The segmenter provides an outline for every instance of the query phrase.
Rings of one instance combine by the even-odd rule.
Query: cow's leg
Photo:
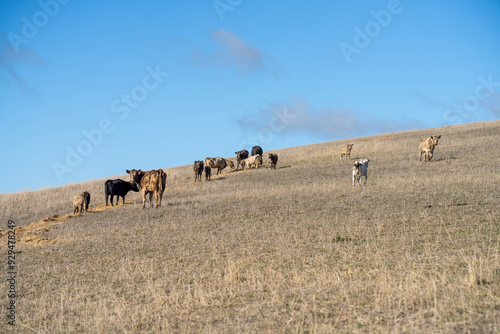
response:
[[[143,204],[142,208],[144,209],[145,207],[146,197],[146,193],[144,190],[142,193],[143,200]]]
[[[161,192],[157,191],[155,193],[156,204],[156,208],[161,207],[161,204],[160,193]]]
[[[421,161],[422,157],[422,152],[423,151],[419,150],[419,161]]]
[[[367,174],[366,172],[365,177],[364,185],[366,185],[367,181]]]
[[[149,195],[150,202],[150,206],[153,207],[153,192],[150,192]]]

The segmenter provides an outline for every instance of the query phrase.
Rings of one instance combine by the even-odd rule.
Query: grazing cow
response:
[[[205,166],[205,171],[206,181],[210,181],[211,177],[211,168],[209,166]]]
[[[440,135],[436,135],[425,139],[421,139],[420,141],[419,148],[419,161],[422,161],[422,153],[424,153],[424,162],[426,161],[430,162],[431,158],[433,157],[433,153],[435,148],[438,144],[438,139],[442,136]]]
[[[368,163],[371,159],[362,159],[364,160],[357,161],[355,162],[353,168],[352,177],[353,187],[357,178],[358,184],[360,187],[361,185],[361,177],[364,176],[365,178],[364,184],[368,183],[367,182],[367,173]]]
[[[353,145],[354,144],[347,144],[346,147],[341,147],[340,150],[340,161],[342,161],[344,155],[346,158],[346,160],[350,159],[350,155]]]
[[[167,175],[162,169],[143,172],[139,168],[139,170],[132,169],[134,170],[126,170],[126,173],[130,175],[130,181],[136,183],[138,187],[142,194],[143,202],[143,210],[145,207],[146,196],[149,192],[150,196],[151,208],[153,205],[153,193],[156,201],[156,208],[161,207],[161,201],[166,185],[166,181]]]
[[[106,206],[108,206],[108,197],[110,197],[111,206],[113,206],[113,198],[116,194],[117,198],[117,205],[119,202],[119,198],[122,197],[123,205],[125,202],[125,197],[129,191],[139,192],[139,189],[136,183],[132,182],[128,182],[120,179],[114,180],[108,180],[105,182],[105,186]]]
[[[74,212],[72,213],[78,213],[78,212],[82,213],[85,208],[85,213],[86,211],[87,213],[90,202],[90,194],[86,191],[79,194],[74,198],[73,205]]]
[[[262,166],[262,156],[260,155],[256,155],[243,160],[242,161],[242,165],[243,169],[249,168],[253,165],[257,168],[261,166]]]
[[[238,169],[241,163],[241,161],[249,157],[249,152],[245,149],[243,150],[236,152],[235,151],[237,161],[237,165],[236,170]]]
[[[271,169],[276,169],[276,165],[278,160],[278,155],[273,153],[269,153],[268,157],[269,157],[271,165]]]
[[[234,163],[230,160],[225,159],[220,157],[212,158],[207,157],[205,160],[205,166],[209,166],[211,168],[217,168],[217,174],[215,175],[219,175],[223,169],[227,167],[229,165],[233,170],[234,168]]]
[[[202,175],[204,167],[203,162],[204,161],[195,161],[193,167],[193,168],[195,175],[195,182],[199,179],[200,183],[201,181]]]
[[[259,155],[261,155],[262,157],[263,152],[262,148],[259,146],[255,146],[253,147],[251,152],[252,156]]]

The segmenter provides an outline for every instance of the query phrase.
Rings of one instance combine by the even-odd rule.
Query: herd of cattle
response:
[[[108,198],[113,207],[113,198],[117,195],[117,205],[121,196],[123,204],[125,201],[125,197],[129,191],[141,192],[143,201],[143,208],[145,208],[146,197],[149,193],[151,206],[153,206],[153,195],[156,202],[156,207],[160,207],[163,194],[166,188],[166,181],[167,175],[162,169],[146,171],[132,169],[125,172],[131,177],[129,182],[119,179],[105,181],[105,187],[106,207],[108,204]],[[253,166],[257,168],[261,167],[263,163],[263,149],[259,146],[252,147],[251,156],[247,150],[235,151],[237,164],[236,168],[231,160],[218,157],[213,158],[207,157],[204,161],[198,160],[194,162],[193,168],[195,175],[195,183],[202,180],[202,173],[205,172],[205,178],[208,182],[211,178],[211,169],[217,169],[217,176],[221,173],[223,169],[227,167],[238,170],[240,167],[244,170]],[[438,140],[442,136],[436,135],[420,140],[419,148],[419,161],[422,161],[422,154],[424,154],[424,161],[428,162],[432,159],[435,147],[438,145]],[[369,159],[364,159],[355,161],[352,173],[352,183],[354,187],[356,180],[361,187],[361,178],[364,177],[364,185],[367,181],[367,174]],[[90,203],[90,194],[86,191],[79,194],[74,198],[73,205],[73,213],[87,211]],[[349,160],[353,144],[348,144],[340,149],[340,161]],[[268,154],[271,169],[276,169],[276,165],[278,160],[278,155],[273,153]]]

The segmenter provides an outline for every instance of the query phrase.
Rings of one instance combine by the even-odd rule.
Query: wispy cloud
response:
[[[491,96],[489,99],[480,102],[481,107],[482,107],[493,114],[497,117],[500,117],[500,93],[496,90]]]
[[[238,123],[242,130],[249,131],[258,131],[272,123],[274,118],[284,118],[283,125],[279,132],[284,135],[290,135],[298,133],[304,133],[316,138],[327,139],[333,139],[353,136],[387,132],[408,130],[419,126],[415,121],[411,122],[398,121],[375,117],[352,108],[334,108],[330,107],[320,108],[313,107],[307,100],[301,97],[294,97],[288,101],[270,105],[264,108],[260,109],[255,113],[244,116],[237,120]]]
[[[191,53],[191,57],[195,64],[199,66],[233,67],[245,73],[256,71],[263,71],[277,77],[282,76],[285,71],[276,61],[259,49],[248,44],[240,37],[233,33],[224,29],[219,29],[210,33],[211,38],[214,43],[214,50],[208,50],[196,49]]]
[[[3,69],[7,73],[6,80],[10,80],[14,82],[21,91],[27,94],[38,96],[38,94],[19,73],[16,69],[16,65],[42,65],[46,63],[44,59],[37,54],[34,50],[26,46],[22,47],[16,52],[13,48],[7,41],[8,40],[4,31],[0,31],[0,35],[3,39],[0,39],[0,69]]]

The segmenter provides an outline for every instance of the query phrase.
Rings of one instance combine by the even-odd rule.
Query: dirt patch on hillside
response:
[[[15,240],[17,244],[44,245],[52,244],[61,241],[59,240],[46,238],[46,233],[50,231],[54,226],[62,224],[66,222],[73,217],[84,216],[86,213],[78,213],[76,214],[68,214],[61,216],[57,214],[52,216],[46,217],[39,221],[33,222],[26,226],[21,226],[14,228],[15,236],[16,236]],[[104,203],[92,209],[89,209],[87,213],[96,213],[123,206],[124,204],[118,204],[114,206],[106,206]],[[8,230],[0,230],[0,244],[6,244],[8,239]],[[127,202],[125,205],[129,205],[133,203]]]

